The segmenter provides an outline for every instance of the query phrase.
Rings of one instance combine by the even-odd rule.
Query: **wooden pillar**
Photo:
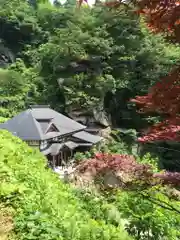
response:
[[[55,156],[51,156],[53,157],[53,168],[55,168],[55,163],[56,161]]]
[[[64,161],[67,166],[67,157],[66,150],[65,148],[64,155]]]
[[[59,155],[58,153],[56,163],[58,167],[59,165]]]
[[[58,158],[58,166],[62,165],[61,164],[61,158],[60,153],[59,151]]]
[[[64,155],[64,151],[63,150],[60,152],[61,156],[61,165],[62,167],[64,163],[65,166]]]
[[[61,152],[61,165],[65,164],[64,163],[63,154],[63,149]]]
[[[71,148],[70,150],[70,158],[72,158],[73,154],[73,150]]]

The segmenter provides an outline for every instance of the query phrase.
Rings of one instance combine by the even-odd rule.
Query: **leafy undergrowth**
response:
[[[107,223],[113,224],[114,226],[118,226],[119,223],[124,226],[127,231],[137,240],[180,240],[180,215],[175,209],[179,209],[179,202],[172,199],[170,201],[171,205],[175,208],[170,211],[166,207],[165,202],[168,198],[164,194],[159,192],[159,187],[157,192],[153,189],[145,190],[140,192],[136,191],[124,191],[121,189],[118,191],[104,192],[104,194],[101,194],[96,191],[88,189],[75,189],[74,192],[81,202],[83,201],[83,206],[91,215],[91,216],[97,220],[102,219]],[[162,200],[159,205],[158,199]],[[153,202],[150,200],[154,200]]]
[[[131,239],[127,234],[119,225],[116,226],[99,218],[97,219],[88,212],[87,209],[83,209],[84,205],[73,193],[70,187],[60,182],[57,176],[45,167],[46,160],[39,152],[34,149],[32,149],[20,140],[5,131],[0,131],[0,204],[2,204],[6,210],[6,212],[11,212],[11,215],[6,215],[3,220],[9,222],[9,227],[7,231],[5,229],[4,240],[9,235],[9,239],[13,239],[15,238],[19,240],[23,239],[50,240],[96,240],[100,239],[105,240],[127,240]]]

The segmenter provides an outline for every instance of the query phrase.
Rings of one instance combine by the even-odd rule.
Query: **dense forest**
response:
[[[63,4],[56,0],[53,4],[46,0],[0,0],[0,121],[3,122],[33,104],[45,104],[62,113],[70,116],[74,111],[79,110],[96,118],[95,113],[100,112],[105,116],[112,131],[110,140],[103,148],[103,152],[122,154],[123,163],[116,159],[105,159],[106,163],[102,168],[96,161],[83,163],[81,169],[98,167],[96,178],[100,176],[112,163],[131,175],[134,181],[119,190],[102,188],[98,191],[87,187],[80,189],[61,183],[51,170],[45,168],[45,159],[37,151],[30,148],[24,143],[7,133],[1,131],[0,138],[0,147],[1,151],[0,162],[0,205],[1,209],[0,218],[0,239],[13,239],[88,240],[93,239],[108,240],[112,239],[127,240],[133,239],[142,240],[180,240],[180,195],[176,183],[166,186],[166,178],[162,181],[154,180],[154,173],[166,170],[173,172],[180,172],[179,155],[179,141],[166,140],[137,143],[137,138],[154,124],[159,124],[167,113],[162,111],[150,114],[147,110],[143,115],[138,112],[138,106],[133,102],[143,103],[135,96],[143,96],[148,94],[149,89],[172,71],[180,63],[180,48],[178,43],[167,38],[163,32],[154,34],[147,26],[145,17],[135,13],[135,6],[130,4],[127,6],[121,5],[117,8],[110,8],[98,2],[92,8],[85,5],[77,6],[76,1],[70,0]],[[93,153],[88,153],[84,156],[79,155],[80,158],[88,158]],[[128,155],[134,155],[133,160],[129,160]],[[136,156],[137,163],[133,162]]]
[[[86,7],[80,9],[75,7],[75,3],[67,2],[63,6],[59,4],[51,5],[48,1],[30,2],[14,0],[10,2],[1,1],[1,58],[1,100],[0,111],[2,120],[13,116],[18,112],[32,104],[47,104],[59,111],[68,114],[77,109],[92,115],[96,112],[101,112],[107,116],[109,124],[114,128],[135,129],[137,133],[145,129],[154,122],[159,122],[160,115],[139,115],[136,110],[136,106],[128,101],[138,95],[146,94],[150,86],[166,75],[178,62],[180,53],[178,45],[167,43],[162,35],[154,35],[147,28],[142,18],[134,14],[134,9],[130,8],[118,11],[100,6],[91,9]],[[143,148],[146,153],[146,148],[154,154],[159,156],[165,167],[174,170],[173,164],[164,164],[164,159],[169,160],[169,152],[166,148],[172,149],[170,153],[177,162],[177,150],[179,145],[170,145],[162,142],[156,146],[151,144]]]

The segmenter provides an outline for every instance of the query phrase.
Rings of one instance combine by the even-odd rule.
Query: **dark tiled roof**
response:
[[[50,155],[54,156],[58,155],[61,149],[65,146],[72,150],[80,146],[85,147],[90,147],[94,144],[100,141],[102,138],[98,136],[95,136],[91,134],[84,132],[80,132],[79,134],[75,134],[73,135],[77,135],[79,139],[84,140],[87,142],[85,143],[77,143],[72,141],[68,141],[64,143],[54,143],[48,148],[42,151],[41,150],[42,154],[46,155],[50,154]]]
[[[49,148],[41,151],[42,154],[46,156],[51,153],[51,148],[49,146]]]
[[[46,149],[41,151],[42,153],[42,154],[46,155],[51,154],[53,156],[59,155],[58,154],[63,146],[65,145],[61,143],[53,143],[50,147]]]
[[[72,141],[68,141],[63,144],[68,147],[68,148],[73,150],[74,149],[79,146],[79,144]]]
[[[37,107],[39,108],[35,108],[29,109],[17,115],[3,124],[0,124],[0,129],[5,129],[9,131],[20,138],[24,140],[44,140],[46,139],[64,135],[85,129],[86,127],[63,115],[47,107]],[[54,124],[58,131],[51,132],[49,133],[45,133],[45,127],[49,125]],[[42,119],[43,121],[43,127],[42,124]]]
[[[55,155],[54,156],[58,154],[61,149],[64,145],[65,144],[59,143],[55,143],[51,145],[50,150],[51,155]]]
[[[90,146],[88,147],[92,146],[92,143],[76,143],[72,141],[68,141],[64,143],[53,143],[50,147],[46,149],[41,151],[43,155],[47,155],[49,154],[53,156],[54,156],[58,155],[61,149],[65,146],[72,150],[78,147],[79,146]]]
[[[48,128],[49,124],[50,123],[46,121],[42,121],[40,122],[39,120],[39,123],[44,134]]]
[[[42,154],[46,155],[51,154],[53,156],[54,156],[58,155],[61,149],[65,146],[72,150],[79,146],[79,145],[71,141],[67,141],[69,142],[61,143],[54,143],[48,148],[42,151],[41,150]]]
[[[90,143],[78,143],[78,146],[81,147],[90,147],[94,144]]]
[[[17,115],[11,119],[7,121],[3,124],[0,124],[0,128],[3,129],[5,129],[9,131],[20,138],[24,140],[39,140],[43,139],[43,133],[39,124],[34,118],[29,109],[26,111],[21,113]]]
[[[81,132],[78,132],[74,134],[73,133],[73,137],[77,138],[81,140],[95,144],[103,139],[101,138],[103,137],[97,136],[96,136],[87,132],[83,131],[79,131]]]

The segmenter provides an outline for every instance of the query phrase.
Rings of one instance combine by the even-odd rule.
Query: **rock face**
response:
[[[110,125],[110,121],[107,116],[107,115],[104,110],[103,108],[98,108],[93,110],[93,114],[94,120],[102,125],[102,126],[107,127]]]
[[[111,133],[111,127],[109,126],[105,128],[104,128],[99,131],[99,135],[106,139],[108,139]]]
[[[8,49],[0,40],[0,67],[2,68],[6,68],[7,66],[15,61],[15,58],[13,54],[10,49]]]
[[[111,187],[118,187],[120,184],[120,180],[118,178],[113,172],[110,171],[108,172],[104,175],[103,181],[104,179],[103,183],[104,181],[104,186],[106,187],[110,186]]]
[[[79,109],[75,108],[77,109],[71,109],[68,114],[71,118],[80,123],[86,126],[87,126],[87,132],[97,135],[99,135],[105,138],[108,138],[111,132],[111,125],[110,121],[107,116],[105,112],[102,108],[100,110],[99,108],[95,109],[92,111],[88,111],[85,109]]]
[[[71,182],[77,187],[85,188],[88,187],[94,188],[95,187],[94,180],[92,173],[89,171],[88,171],[83,174],[81,174],[77,171],[76,171],[71,179]]]
[[[77,168],[69,178],[69,181],[73,183],[74,183],[75,186],[82,187],[92,187],[98,189],[101,184],[103,184],[103,187],[108,188],[119,188],[124,187],[124,185],[130,181],[129,175],[123,172],[119,171],[117,172],[109,170],[102,175],[97,178],[96,174],[96,170],[92,168],[91,170],[88,170],[82,173],[78,171],[78,169]]]

